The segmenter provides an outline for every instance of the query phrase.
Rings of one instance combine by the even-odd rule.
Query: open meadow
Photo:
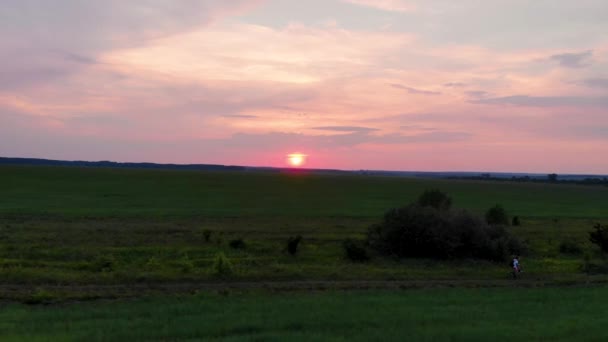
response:
[[[608,222],[608,187],[555,184],[419,179],[354,175],[321,175],[302,172],[278,173],[218,172],[50,167],[1,166],[0,171],[0,296],[5,303],[1,312],[2,330],[9,340],[68,339],[68,335],[84,339],[149,338],[145,331],[160,325],[164,339],[178,338],[342,340],[379,338],[378,326],[395,336],[430,336],[434,339],[480,339],[491,331],[522,339],[537,336],[574,336],[585,331],[585,325],[567,326],[573,311],[586,315],[575,318],[596,325],[600,308],[586,305],[608,297],[605,288],[580,288],[608,282],[599,249],[589,242],[588,233],[596,222]],[[343,240],[364,241],[369,226],[380,221],[386,210],[413,202],[425,189],[440,189],[451,196],[455,206],[482,215],[488,208],[500,203],[511,216],[518,215],[522,225],[506,227],[527,245],[527,253],[521,258],[525,271],[519,280],[510,280],[508,263],[475,260],[397,259],[370,252],[369,262],[353,262],[344,255]],[[74,304],[31,308],[22,304],[58,304],[81,300],[125,298],[151,296],[157,299],[111,302],[98,305]],[[298,235],[303,237],[295,256],[287,252],[287,240]],[[217,258],[221,253],[230,264],[229,272],[217,272]],[[131,319],[129,325],[113,320],[111,312]],[[554,320],[546,325],[539,312],[550,312]],[[428,326],[438,320],[445,323],[445,329],[435,330]],[[319,309],[318,319],[307,322],[307,313]],[[456,329],[460,315],[466,317],[466,329]],[[513,329],[529,319],[531,330]],[[39,324],[51,317],[60,317],[66,325],[55,320]],[[411,317],[407,325],[394,317]],[[330,291],[308,296],[303,291]],[[475,323],[492,312],[491,320]],[[454,311],[441,311],[448,304]],[[173,319],[184,323],[181,329]]]

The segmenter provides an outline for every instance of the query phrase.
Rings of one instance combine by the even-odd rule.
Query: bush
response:
[[[589,238],[591,242],[599,246],[603,253],[608,253],[608,225],[602,225],[598,223],[594,225],[595,231],[589,232]]]
[[[53,294],[48,291],[44,289],[36,289],[29,297],[24,300],[25,305],[26,304],[32,305],[43,304],[49,304],[53,302],[56,298]]]
[[[234,272],[234,269],[229,259],[225,256],[223,252],[219,252],[216,256],[214,260],[213,267],[213,274],[219,277],[223,278],[231,276]]]
[[[373,225],[368,232],[368,243],[372,248],[385,255],[393,255],[399,257],[424,257],[448,259],[457,258],[478,258],[504,262],[511,254],[523,254],[524,250],[523,244],[517,239],[513,237],[501,226],[491,226],[487,224],[480,218],[465,211],[442,210],[432,206],[422,206],[418,203],[403,207],[389,210],[380,224]]]
[[[491,208],[487,211],[485,216],[486,220],[487,223],[491,225],[508,225],[509,221],[508,216],[505,210],[501,205],[497,204],[497,205]]]
[[[229,244],[230,247],[234,249],[245,249],[246,247],[246,245],[244,241],[240,238],[239,239],[235,239],[230,241]]]
[[[108,255],[100,255],[96,256],[90,264],[90,267],[92,271],[97,272],[110,272],[114,270],[116,262],[114,256],[110,254]]]
[[[579,245],[574,242],[569,240],[565,240],[560,243],[559,248],[560,253],[564,254],[568,254],[579,255],[583,253],[582,249]]]
[[[181,259],[177,261],[177,265],[182,273],[191,273],[194,268],[194,264],[187,254],[184,254],[181,258]]]
[[[514,216],[512,220],[512,225],[515,226],[520,226],[521,224],[520,220],[518,216]]]
[[[351,239],[343,240],[343,248],[348,259],[355,262],[362,262],[366,261],[370,259],[365,248],[359,243]]]
[[[159,258],[153,256],[149,258],[143,266],[144,269],[148,271],[156,271],[158,272],[163,266]]]
[[[287,250],[289,254],[293,256],[294,255],[296,254],[299,246],[300,241],[301,243],[302,238],[299,234],[298,236],[289,238],[287,244]]]
[[[205,242],[210,242],[212,233],[212,231],[207,229],[203,231],[203,235]]]
[[[422,207],[429,206],[439,210],[449,210],[451,207],[452,201],[450,197],[445,193],[437,189],[433,189],[431,190],[426,190],[418,199],[417,204]]]

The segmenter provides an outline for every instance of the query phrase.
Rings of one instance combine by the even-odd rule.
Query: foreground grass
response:
[[[434,289],[391,292],[352,292],[274,295],[259,293],[236,294],[224,296],[206,294],[189,297],[175,297],[116,302],[73,304],[62,306],[33,307],[14,304],[3,307],[0,311],[0,339],[4,341],[81,340],[215,340],[230,341],[253,340],[299,341],[332,340],[339,341],[438,340],[443,341],[534,340],[569,341],[574,340],[599,341],[608,339],[608,318],[605,314],[605,303],[608,298],[608,288],[566,288],[514,289]]]

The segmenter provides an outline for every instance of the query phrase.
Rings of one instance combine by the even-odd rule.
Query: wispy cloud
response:
[[[558,62],[561,66],[569,68],[581,68],[586,67],[590,65],[590,60],[593,55],[593,51],[586,51],[579,53],[570,53],[556,54],[549,57],[549,59],[553,61]]]
[[[588,78],[590,79],[586,79],[582,82],[589,87],[598,88],[608,88],[608,78]]]
[[[481,98],[485,97],[489,95],[489,93],[485,91],[476,90],[474,91],[467,91],[464,93],[470,97],[477,98]]]
[[[505,105],[525,106],[534,107],[582,107],[590,106],[595,107],[608,107],[608,97],[589,97],[567,96],[535,96],[518,95],[512,96],[482,99],[472,101],[472,103],[482,104]]]
[[[260,117],[255,115],[236,114],[227,114],[221,116],[228,118],[247,119],[254,119]]]
[[[467,84],[460,82],[449,82],[444,84],[445,87],[459,88],[467,86],[465,85]]]
[[[402,0],[341,0],[348,3],[374,8],[385,11],[398,12],[407,12],[412,11],[415,7],[412,3],[412,1]]]
[[[364,127],[354,126],[323,126],[321,127],[314,127],[311,129],[318,130],[330,131],[347,132],[371,132],[379,130],[375,128]]]
[[[399,84],[398,84],[393,83],[389,85],[394,88],[406,90],[408,93],[418,95],[441,95],[441,92],[431,91],[419,89]]]

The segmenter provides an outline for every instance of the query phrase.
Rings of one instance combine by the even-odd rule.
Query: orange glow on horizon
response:
[[[306,154],[298,153],[287,154],[287,161],[290,166],[295,167],[299,167],[303,165],[305,163],[307,155]]]

